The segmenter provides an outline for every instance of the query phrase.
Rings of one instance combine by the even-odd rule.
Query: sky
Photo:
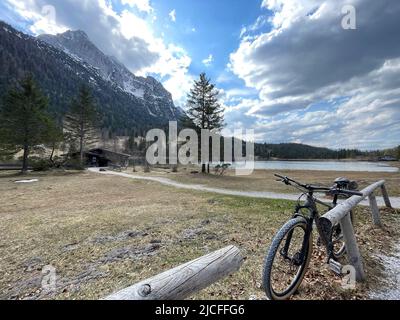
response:
[[[20,30],[35,35],[45,33],[56,34],[69,30],[83,30],[102,51],[117,58],[136,75],[153,75],[172,93],[176,105],[185,109],[186,95],[201,72],[205,72],[220,91],[220,100],[225,110],[226,133],[239,129],[254,129],[256,141],[269,143],[294,142],[334,148],[358,148],[364,150],[382,149],[400,145],[400,0],[153,0],[5,0],[0,3],[0,18]]]

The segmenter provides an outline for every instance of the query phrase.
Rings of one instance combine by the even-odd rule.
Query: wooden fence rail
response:
[[[184,299],[232,273],[239,269],[243,261],[243,259],[238,248],[234,246],[229,246],[172,269],[117,292],[105,298],[105,300],[177,300]]]
[[[380,188],[386,205],[387,207],[391,208],[391,204],[385,185],[385,181],[381,180],[369,186],[362,190],[363,196],[354,196],[339,204],[320,218],[323,225],[328,225],[327,230],[332,226],[340,223],[346,247],[346,251],[350,264],[356,269],[356,280],[361,281],[365,280],[365,276],[362,259],[356,240],[352,223],[349,215],[350,211],[362,201],[367,198],[369,199],[373,223],[377,226],[382,226],[379,210],[374,192]]]

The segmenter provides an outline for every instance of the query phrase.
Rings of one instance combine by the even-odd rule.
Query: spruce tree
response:
[[[205,73],[202,73],[197,81],[195,79],[193,87],[188,95],[187,104],[187,111],[183,118],[182,122],[189,127],[194,127],[200,133],[201,129],[207,129],[211,131],[219,131],[224,126],[223,109],[218,100],[219,91],[216,88],[207,77]],[[206,170],[205,164],[202,164],[202,172],[204,173]]]
[[[79,153],[79,157],[80,165],[83,166],[84,154],[84,149],[98,141],[98,130],[96,125],[97,117],[96,107],[89,88],[83,85],[80,90],[77,98],[73,100],[71,108],[69,112],[65,117],[64,122],[64,127],[70,143],[74,145]]]
[[[28,168],[28,160],[31,149],[35,146],[48,143],[53,139],[52,135],[55,125],[47,110],[48,106],[47,98],[43,95],[33,79],[32,75],[28,75],[14,88],[10,89],[6,95],[3,104],[0,108],[0,149],[9,155],[17,153],[23,149],[22,166],[22,173],[26,172]]]

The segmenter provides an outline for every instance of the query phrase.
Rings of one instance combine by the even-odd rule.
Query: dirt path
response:
[[[299,194],[280,193],[263,191],[264,192],[254,191],[242,191],[219,188],[215,188],[209,187],[202,185],[190,184],[186,184],[174,181],[170,179],[162,177],[149,177],[130,174],[120,172],[108,171],[101,171],[97,168],[90,168],[89,171],[102,174],[119,176],[128,178],[133,179],[151,181],[160,183],[164,185],[171,186],[176,188],[194,190],[220,194],[238,196],[258,198],[275,199],[287,200],[291,200],[295,201],[299,198]],[[393,208],[400,209],[400,197],[390,197]],[[384,201],[382,197],[377,197],[378,206],[384,206]],[[368,200],[365,200],[360,203],[360,205],[365,206],[369,206]],[[322,200],[323,198],[322,194],[321,196]]]

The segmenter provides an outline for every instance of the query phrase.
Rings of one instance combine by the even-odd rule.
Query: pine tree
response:
[[[195,81],[193,87],[188,95],[187,106],[188,107],[187,116],[192,123],[199,129],[218,130],[222,128],[224,124],[223,114],[223,110],[218,101],[219,92],[211,82],[211,80],[207,78],[205,73],[201,73],[199,80]]]
[[[49,157],[49,161],[52,166],[57,166],[56,162],[55,161],[55,157],[54,157],[56,149],[61,149],[64,142],[65,142],[65,138],[63,132],[62,126],[56,126],[55,122],[49,126],[49,128],[47,136],[48,136],[46,146],[51,149],[51,152]]]
[[[199,80],[195,80],[193,87],[188,95],[186,115],[183,116],[182,123],[190,127],[194,127],[199,132],[203,129],[207,129],[211,131],[219,131],[224,126],[223,109],[221,105],[219,104],[218,99],[219,92],[211,82],[211,80],[207,78],[205,73],[201,73]],[[204,173],[206,170],[205,164],[202,164],[202,172]]]
[[[31,148],[40,144],[45,144],[50,142],[53,138],[52,133],[55,126],[54,122],[47,111],[48,105],[47,98],[43,95],[33,79],[32,75],[28,75],[21,81],[17,87],[13,88],[8,92],[0,109],[0,121],[1,125],[0,132],[0,141],[1,149],[9,154],[14,154],[23,149],[23,155],[22,172],[26,172],[28,168],[28,159]]]
[[[64,126],[66,133],[68,136],[71,144],[74,144],[79,153],[80,166],[83,166],[84,152],[85,148],[93,144],[98,141],[98,132],[96,124],[97,116],[96,107],[92,96],[88,87],[82,86],[80,89],[78,97],[74,99],[69,113],[65,117],[64,122]]]

